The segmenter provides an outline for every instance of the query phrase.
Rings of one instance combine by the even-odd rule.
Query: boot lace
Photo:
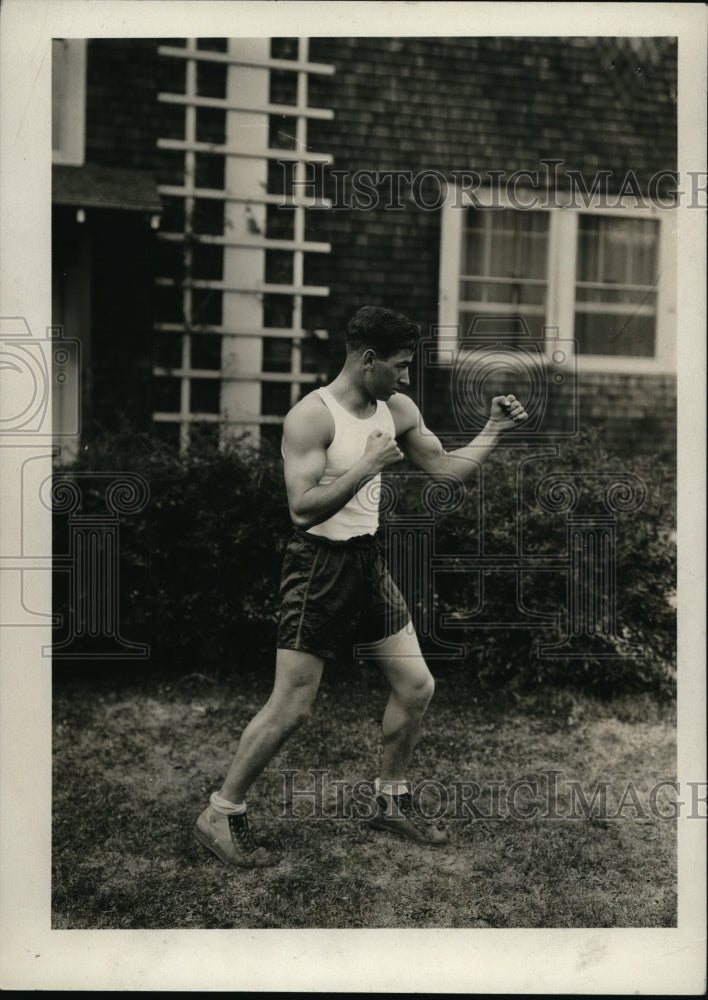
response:
[[[233,814],[228,816],[228,823],[232,837],[243,851],[248,854],[252,854],[258,849],[258,845],[254,839],[248,825],[248,821],[246,813],[241,814]]]

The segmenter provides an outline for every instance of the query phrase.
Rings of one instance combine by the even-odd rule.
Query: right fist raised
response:
[[[390,434],[377,430],[368,435],[364,454],[364,458],[370,462],[377,472],[388,466],[403,461],[404,455],[398,447],[394,438]]]

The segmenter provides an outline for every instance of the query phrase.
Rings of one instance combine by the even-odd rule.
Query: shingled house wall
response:
[[[316,124],[309,133],[313,147],[333,154],[335,170],[410,170],[414,177],[424,171],[504,171],[506,175],[523,168],[542,172],[542,159],[563,159],[565,167],[581,171],[589,180],[599,168],[613,172],[608,188],[615,192],[630,169],[644,189],[656,171],[676,168],[676,47],[670,40],[461,38],[336,38],[311,41],[312,58],[330,61],[336,68],[335,78],[314,81],[311,101],[335,109],[334,122]],[[409,200],[402,212],[386,211],[389,187],[384,184],[377,209],[310,213],[317,238],[331,241],[332,255],[313,261],[313,282],[331,285],[326,318],[335,342],[353,311],[362,303],[384,304],[411,314],[428,333],[438,320],[438,285],[441,234],[440,211],[423,211]],[[617,450],[635,448],[669,455],[675,447],[675,378],[671,375],[590,374],[579,377],[579,422],[603,427],[608,441]],[[440,432],[448,426],[446,401],[432,378],[422,403],[429,425]],[[338,191],[331,182],[324,192],[334,198]],[[562,424],[569,416],[559,411],[554,417]]]
[[[157,102],[157,94],[162,90],[168,90],[174,75],[184,68],[159,58],[157,51],[160,39],[117,40],[113,39],[94,39],[89,42],[87,56],[85,156],[87,162],[166,173],[169,161],[156,146],[157,136],[168,134],[168,116],[178,114],[182,109],[172,109]]]
[[[643,185],[657,170],[675,167],[676,49],[665,40],[438,38],[313,38],[309,58],[335,66],[334,76],[310,79],[309,104],[334,110],[334,121],[310,122],[309,148],[333,155],[335,170],[376,170],[441,171],[538,169],[543,158],[563,159],[565,165],[590,177],[599,169],[611,170],[618,183],[630,168]],[[331,242],[331,254],[311,254],[306,260],[306,281],[331,288],[328,299],[306,300],[305,325],[330,330],[329,366],[333,372],[341,360],[343,331],[349,317],[363,303],[383,304],[409,313],[428,331],[437,323],[441,228],[440,211],[425,211],[406,198],[403,211],[386,210],[386,197],[369,212],[350,208],[308,211],[307,238]],[[184,71],[178,62],[157,57],[158,40],[92,40],[88,47],[86,161],[155,171],[159,183],[175,183],[180,157],[156,149],[157,136],[179,135],[181,109],[158,103],[157,92],[181,89],[168,75]],[[601,374],[582,375],[579,388],[581,421],[602,425],[611,446],[671,453],[675,434],[675,379],[670,375]],[[430,426],[443,428],[447,402],[432,386],[423,402]],[[324,195],[336,196],[331,176],[325,172]]]

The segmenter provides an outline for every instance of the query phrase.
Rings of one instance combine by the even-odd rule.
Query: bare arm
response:
[[[361,488],[384,468],[403,459],[403,455],[390,435],[375,431],[369,436],[364,454],[348,471],[327,485],[319,485],[326,468],[326,449],[330,443],[331,419],[322,405],[307,398],[291,410],[285,420],[283,437],[284,473],[291,519],[294,525],[305,530],[328,519],[345,505]]]
[[[469,477],[476,466],[484,461],[495,447],[502,433],[525,421],[527,417],[522,405],[512,396],[500,396],[493,399],[490,417],[484,428],[468,445],[451,452],[446,452],[440,441],[425,425],[419,410],[409,398],[400,395],[395,397],[397,432],[401,448],[412,464],[433,475],[451,474],[462,480]]]

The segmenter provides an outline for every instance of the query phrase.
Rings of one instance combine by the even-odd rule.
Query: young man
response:
[[[347,639],[379,640],[377,660],[392,690],[383,717],[383,751],[380,774],[376,782],[376,812],[370,824],[416,842],[436,846],[448,842],[445,832],[414,815],[406,774],[425,711],[433,693],[434,680],[422,656],[404,600],[390,576],[374,536],[378,526],[378,506],[373,500],[382,471],[406,459],[430,475],[453,474],[464,480],[493,449],[500,434],[528,418],[515,396],[494,397],[487,426],[469,445],[449,454],[426,428],[416,404],[398,391],[409,386],[408,370],[420,331],[407,317],[370,305],[359,310],[347,328],[345,365],[330,386],[312,392],[295,405],[285,419],[283,439],[284,475],[294,533],[285,552],[280,593],[281,608],[274,688],[267,703],[244,730],[225,782],[196,822],[196,836],[201,843],[228,865],[258,866],[272,863],[269,853],[254,842],[247,823],[245,797],[247,790],[293,731],[305,721],[312,707],[325,663]]]

